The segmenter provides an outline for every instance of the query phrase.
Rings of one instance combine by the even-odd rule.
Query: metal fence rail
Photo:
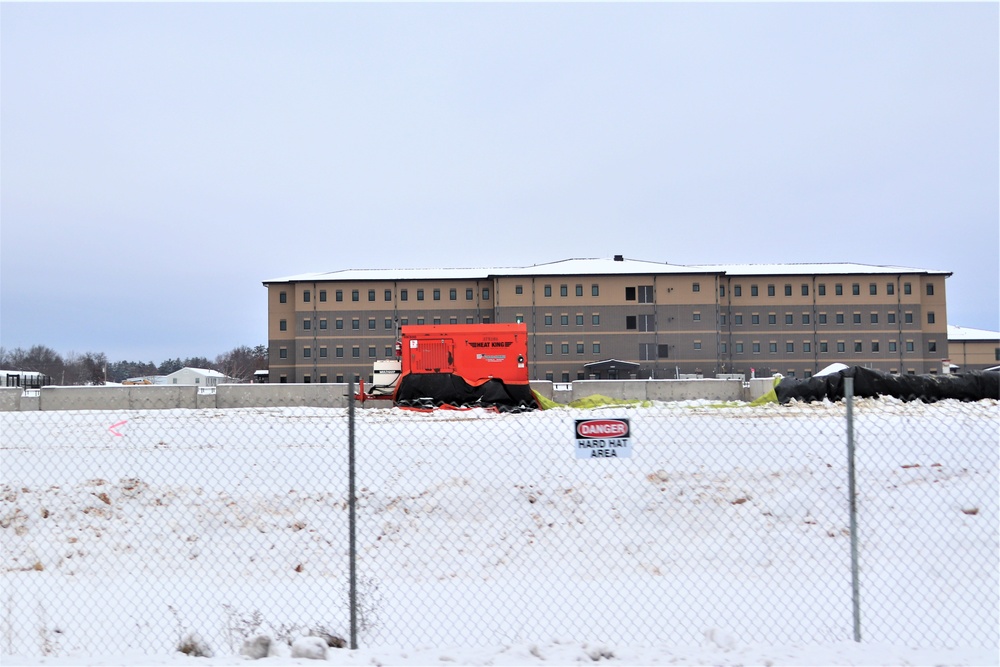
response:
[[[998,645],[997,402],[921,404],[868,399],[853,403],[854,458],[849,457],[847,407],[844,403],[754,407],[675,404],[502,414],[481,411],[314,408],[29,412],[2,413],[0,485],[0,655],[90,655],[128,651],[162,654],[186,647],[233,654],[258,633],[283,641],[304,634],[336,635],[363,645],[491,645],[503,642],[577,638],[642,645],[701,643],[706,633],[770,643],[863,640],[938,647]],[[575,455],[574,420],[599,416],[629,419],[630,457],[580,459]],[[853,596],[851,485],[856,486],[857,597]]]

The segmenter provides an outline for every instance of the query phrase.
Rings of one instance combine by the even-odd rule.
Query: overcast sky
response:
[[[1000,180],[998,3],[959,4],[196,4],[1,4],[0,18],[0,344],[9,349],[43,343],[61,353],[105,352],[111,361],[207,356],[266,342],[266,279],[307,272],[358,268],[518,266],[576,257],[612,256],[684,264],[743,262],[861,262],[953,271],[947,283],[949,324],[999,330]]]

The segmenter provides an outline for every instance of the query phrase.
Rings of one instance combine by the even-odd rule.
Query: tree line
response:
[[[54,350],[44,345],[35,345],[27,349],[20,348],[10,349],[0,347],[0,369],[39,372],[52,378],[53,383],[64,385],[102,385],[106,382],[120,383],[126,379],[169,374],[185,367],[203,368],[217,371],[229,377],[242,381],[251,381],[255,371],[268,369],[267,347],[263,344],[253,347],[239,346],[210,360],[206,357],[168,358],[157,365],[152,362],[124,361],[109,361],[104,353],[89,352],[81,354],[72,353],[64,357]]]

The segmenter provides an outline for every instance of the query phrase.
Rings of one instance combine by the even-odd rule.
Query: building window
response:
[[[927,323],[930,324],[934,324],[935,322],[935,313],[933,312],[928,312],[927,315]]]
[[[653,292],[653,288],[652,284],[647,286],[638,286],[638,299],[639,303],[654,303]]]
[[[912,288],[911,283],[907,282],[903,284],[903,291],[904,295],[910,295],[912,292]]]
[[[937,351],[936,345],[936,341],[929,341],[928,344],[928,351],[933,353]]]
[[[802,314],[802,324],[805,325],[809,325],[810,323],[810,315],[809,313],[806,313]]]
[[[356,290],[352,290],[352,296],[351,294],[352,302],[358,302],[359,300],[359,290],[355,289]]]
[[[327,347],[321,346],[319,349],[319,356],[322,358],[327,358],[328,356],[328,351]]]
[[[896,352],[897,350],[897,343],[894,341],[890,341],[888,344],[888,350],[891,352]]]
[[[599,285],[593,283],[592,288],[592,296],[599,296]]]
[[[756,285],[751,285],[751,297],[757,297],[758,295],[758,286]]]
[[[421,325],[425,324],[425,318],[422,316],[418,316],[417,318],[417,322],[415,322],[419,325]]]
[[[307,319],[303,321],[303,329],[306,330],[311,330],[311,320]]]
[[[523,286],[519,284],[515,286],[515,294],[518,295],[522,295],[523,293]]]
[[[584,315],[582,314],[577,314],[576,317],[576,325],[579,326],[583,326],[584,324]]]
[[[639,331],[656,331],[655,318],[655,314],[644,314],[638,316],[637,326]]]
[[[338,303],[343,301],[343,291],[339,289],[335,291],[335,299]]]
[[[846,351],[846,347],[844,342],[837,342],[837,352],[839,353],[843,353]]]
[[[404,288],[400,290],[399,295],[400,301],[407,301],[408,299],[408,289]]]
[[[692,285],[692,291],[695,292],[700,292],[700,283],[696,282],[695,281]]]
[[[303,357],[306,358],[310,358],[311,356],[311,348],[307,346],[303,348]]]
[[[432,291],[432,296],[433,300],[438,301],[440,300],[441,294],[440,289],[436,288]]]
[[[853,313],[852,318],[853,324],[858,325],[862,324],[861,323],[861,313],[857,312]]]
[[[440,325],[441,323],[441,319],[439,316],[435,316],[431,322],[435,325]]]
[[[384,292],[384,301],[389,302],[392,300],[392,293],[391,289],[385,289]]]
[[[352,329],[355,330],[359,330],[360,328],[360,322],[359,318],[353,318],[352,321]]]
[[[744,343],[738,342],[734,344],[734,350],[736,354],[741,354],[744,352],[744,348],[743,344]]]
[[[583,354],[585,349],[585,344],[581,342],[580,342],[576,344],[576,350],[577,354]]]
[[[871,350],[874,354],[875,353],[879,352],[879,342],[877,341],[872,341],[871,346]]]
[[[283,359],[287,359],[287,348],[283,347],[279,349],[279,358]]]
[[[926,285],[926,292],[927,296],[933,296],[934,294],[934,286],[931,282]]]
[[[802,345],[802,349],[804,353],[810,353],[811,351],[811,342],[807,341],[804,341]]]
[[[888,323],[892,324],[896,323],[896,313],[892,312],[891,312],[887,314],[887,319]]]
[[[466,291],[466,301],[470,301],[474,299],[474,292],[472,288],[467,288]]]
[[[368,351],[368,357],[371,358],[375,358],[377,355],[375,346],[369,346]]]
[[[817,287],[818,295],[821,296],[825,296],[826,294],[826,287],[824,283],[820,283]]]
[[[424,291],[421,287],[416,290],[416,298],[419,302],[424,300]]]
[[[353,346],[352,349],[352,358],[360,358],[360,347],[358,346]]]
[[[281,304],[287,303],[287,293],[283,291],[282,290],[279,294],[279,303],[283,303]]]
[[[721,342],[723,343],[720,343],[720,353],[725,354],[727,353],[727,345],[725,342]]]
[[[879,319],[878,315],[879,314],[874,312],[870,314],[870,323],[873,324],[878,324]]]
[[[551,285],[544,285],[543,292],[544,296],[547,297],[551,297],[552,295],[552,289]]]
[[[457,289],[452,287],[449,291],[449,299],[453,301],[457,300]],[[517,287],[520,288],[520,286]]]
[[[599,343],[593,343],[592,350],[593,354],[600,354],[601,348],[601,344]],[[1000,352],[997,353],[1000,354]]]
[[[792,296],[792,287],[789,283],[784,286],[784,293],[786,297],[788,297]]]
[[[578,298],[583,296],[583,285],[578,283],[575,287],[575,294]]]
[[[562,343],[561,346],[561,354],[566,355],[570,354],[569,353],[569,344],[567,343]]]
[[[390,318],[385,318],[384,321],[384,327],[386,330],[390,330],[393,328],[392,323],[392,319]]]
[[[327,300],[327,294],[326,290],[319,290],[319,301],[322,302],[326,302]]]
[[[838,296],[842,296],[843,294],[843,285],[839,283],[835,284],[835,295]]]
[[[458,318],[455,316],[451,316],[449,319],[449,323],[453,325],[458,323]],[[523,321],[523,317],[522,319],[517,323],[522,323]]]
[[[568,286],[564,284],[560,286],[560,297],[564,297],[568,296]]]
[[[311,291],[309,290],[304,290],[303,295],[303,301],[307,303],[311,301]]]
[[[825,325],[827,324],[827,314],[825,313],[821,313],[819,314],[818,315],[818,324]]]
[[[369,289],[368,292],[368,301],[373,303],[376,299],[376,290],[374,289]]]
[[[626,330],[635,330],[637,327],[637,320],[636,316],[626,316]]]
[[[877,284],[875,283],[870,283],[869,287],[869,291],[870,295],[877,295]]]
[[[338,317],[335,321],[335,327],[338,331],[343,329],[343,319]]]
[[[758,342],[753,342],[752,345],[752,353],[755,354],[760,354],[761,349],[760,347],[760,343]]]
[[[552,355],[553,353],[553,345],[550,343],[546,343],[544,347],[546,356],[547,355]]]
[[[592,317],[592,325],[595,326],[599,326],[600,324],[600,315],[598,314],[593,314]]]
[[[890,283],[892,282],[886,284],[886,292],[889,296],[894,294],[894,283]]]
[[[376,319],[374,318],[369,318],[368,321],[368,329],[373,331],[376,327]]]
[[[759,325],[760,321],[760,319],[759,314],[752,314],[751,317],[751,324],[755,325]]]
[[[776,314],[772,313],[768,315],[768,324],[771,325],[776,325]]]
[[[319,328],[322,330],[326,330],[328,327],[328,323],[327,319],[320,319],[319,322]]]
[[[725,297],[726,292],[725,291],[725,285],[720,285],[719,292],[719,296],[721,297]]]
[[[786,342],[786,353],[793,353],[794,351],[794,343],[792,342]]]
[[[836,316],[835,320],[836,324],[841,325],[845,323],[844,313],[837,313]]]
[[[742,293],[742,290],[741,285],[735,285],[733,289],[734,295],[736,297],[741,297]]]
[[[701,341],[694,341],[693,345],[693,349],[696,350],[700,350],[702,349],[702,345]]]
[[[856,353],[860,353],[863,351],[862,346],[862,342],[858,341],[857,340],[854,344],[854,352]]]
[[[344,351],[343,347],[339,346],[338,345],[335,349],[335,357],[339,358],[343,358],[344,356]]]
[[[700,321],[701,319],[701,314],[697,312],[696,312],[694,313],[693,314],[693,321]]]
[[[777,343],[775,342],[769,342],[769,353],[773,354],[777,353]]]
[[[483,288],[482,293],[482,297],[484,301],[485,301],[490,299],[490,292],[489,288]]]
[[[828,343],[826,342],[820,342],[819,345],[819,352],[822,353],[827,353],[828,351]]]
[[[287,331],[287,322],[285,319],[281,319],[280,321],[279,319],[279,331]]]
[[[801,287],[801,295],[804,296],[808,296],[809,294],[809,288],[808,284],[802,284]]]
[[[546,314],[544,317],[544,322],[545,326],[551,326],[553,322],[553,318],[551,314]]]
[[[720,325],[725,326],[727,322],[727,316],[724,314],[720,314]]]
[[[734,317],[734,325],[742,325],[743,323],[743,318],[742,314],[735,314]]]
[[[853,283],[852,286],[852,295],[855,296],[859,296],[860,294],[860,285],[857,283]]]
[[[908,324],[912,324],[913,322],[913,313],[911,312],[906,312],[908,313],[904,313],[904,323]]]

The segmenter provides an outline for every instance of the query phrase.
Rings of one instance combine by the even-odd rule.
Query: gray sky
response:
[[[998,3],[888,4],[57,4],[1,4],[0,21],[0,346],[48,345],[61,353],[105,352],[111,360],[161,361],[169,357],[208,356],[266,341],[266,293],[261,280],[299,273],[353,268],[510,266],[616,254],[678,264],[742,262],[861,262],[954,271],[947,284],[950,324],[999,330],[1000,179]]]

